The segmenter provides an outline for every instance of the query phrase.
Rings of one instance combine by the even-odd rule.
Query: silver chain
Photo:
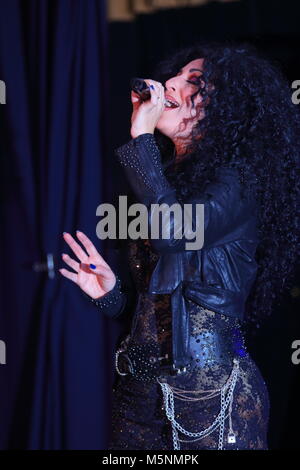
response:
[[[174,394],[174,389],[169,384],[160,382],[158,378],[157,380],[162,389],[165,409],[168,420],[172,423],[172,427],[173,445],[175,450],[180,450],[180,442],[193,442],[203,438],[212,433],[215,429],[220,428],[219,433],[218,450],[222,450],[223,448],[225,421],[228,416],[230,420],[230,431],[231,439],[234,434],[232,430],[231,414],[232,408],[233,393],[237,380],[239,372],[239,361],[234,358],[234,365],[230,376],[227,381],[220,390],[215,390],[221,397],[220,412],[211,425],[201,431],[196,433],[185,430],[175,419]],[[196,437],[195,441],[184,441],[179,439],[178,434],[178,430],[190,437]],[[230,404],[229,413],[226,416],[226,410]],[[175,392],[175,395],[179,395],[179,392]],[[203,393],[200,389],[198,393]]]

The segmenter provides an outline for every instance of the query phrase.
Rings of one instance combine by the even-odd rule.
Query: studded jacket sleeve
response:
[[[83,295],[92,302],[94,306],[98,308],[101,313],[107,316],[112,319],[117,319],[123,318],[127,310],[128,309],[132,309],[132,304],[135,300],[135,292],[132,283],[129,285],[122,280],[117,276],[117,281],[113,289],[98,299],[94,299],[89,296],[83,292]]]
[[[164,212],[161,217],[161,226],[170,225],[170,237],[163,237],[160,232],[158,238],[149,237],[150,243],[157,252],[166,253],[173,253],[186,250],[186,244],[195,241],[195,229],[200,220],[203,226],[204,242],[201,246],[206,247],[221,243],[229,237],[239,237],[241,228],[254,209],[253,202],[241,199],[237,168],[221,167],[216,170],[216,179],[206,187],[205,191],[185,201],[185,204],[189,204],[192,208],[190,224],[178,224],[174,222],[175,217],[170,217],[170,213]],[[150,209],[151,204],[166,204],[170,207],[174,204],[179,205],[184,213],[184,209],[176,197],[176,190],[169,183],[164,174],[161,159],[161,155],[153,134],[145,133],[133,139],[115,150],[118,161],[123,166],[128,180],[139,202],[145,205],[148,210],[148,224],[150,233],[153,220],[153,215]],[[198,217],[201,212],[196,206],[203,205],[203,217]]]

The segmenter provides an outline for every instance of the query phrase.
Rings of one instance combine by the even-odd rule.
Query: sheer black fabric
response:
[[[190,351],[193,358],[192,367],[186,374],[166,377],[167,383],[179,391],[185,391],[185,397],[174,396],[175,420],[186,430],[192,433],[200,432],[211,425],[220,412],[220,396],[215,393],[227,382],[232,371],[234,358],[239,360],[239,372],[233,395],[231,418],[231,428],[235,435],[235,442],[229,443],[229,417],[227,412],[222,443],[222,449],[267,449],[267,434],[269,414],[269,397],[266,385],[257,366],[246,349],[241,328],[238,320],[217,313],[190,302]],[[118,376],[113,388],[112,433],[109,449],[148,450],[174,450],[171,422],[167,419],[161,386],[158,382],[146,383],[138,380],[130,374],[125,376]],[[129,243],[129,263],[139,294],[138,300],[131,325],[131,338],[137,345],[158,344],[162,355],[172,359],[172,337],[170,299],[169,294],[150,294],[146,292],[147,279],[150,274],[158,255],[152,251],[148,239]],[[188,436],[178,431],[178,437],[181,450],[218,449],[219,439],[219,427],[205,437],[197,438]],[[221,337],[224,344],[219,355],[216,349]],[[211,398],[205,398],[205,393],[212,391]],[[226,338],[230,340],[226,346]]]

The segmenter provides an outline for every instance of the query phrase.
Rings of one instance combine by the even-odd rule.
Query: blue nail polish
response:
[[[154,89],[155,88],[154,85],[153,86],[151,83],[150,88]]]
[[[67,234],[67,232],[63,232],[63,236],[65,234]]]
[[[96,266],[94,264],[90,264],[90,268],[92,269],[96,269]]]

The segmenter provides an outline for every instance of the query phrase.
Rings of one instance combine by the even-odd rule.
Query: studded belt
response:
[[[150,343],[150,342],[141,344],[135,342],[130,339],[130,335],[129,334],[121,343],[120,347],[116,352],[116,359],[115,364],[116,370],[120,376],[131,375],[133,376],[138,380],[145,382],[150,382],[155,381],[159,377],[178,375],[187,372],[190,367],[175,368],[173,364],[168,363],[169,359],[170,359],[167,353],[161,357],[158,343]]]
[[[145,382],[152,382],[160,378],[185,374],[196,368],[203,367],[215,364],[231,364],[234,357],[242,357],[247,354],[238,332],[235,332],[231,338],[223,338],[222,335],[215,332],[206,332],[199,338],[200,342],[196,344],[195,339],[191,338],[190,344],[191,360],[189,364],[185,367],[177,368],[169,360],[168,353],[161,357],[159,344],[154,342],[140,343],[133,341],[129,335],[122,341],[120,346],[116,352],[115,365],[117,373],[122,376],[131,375],[138,380]]]

